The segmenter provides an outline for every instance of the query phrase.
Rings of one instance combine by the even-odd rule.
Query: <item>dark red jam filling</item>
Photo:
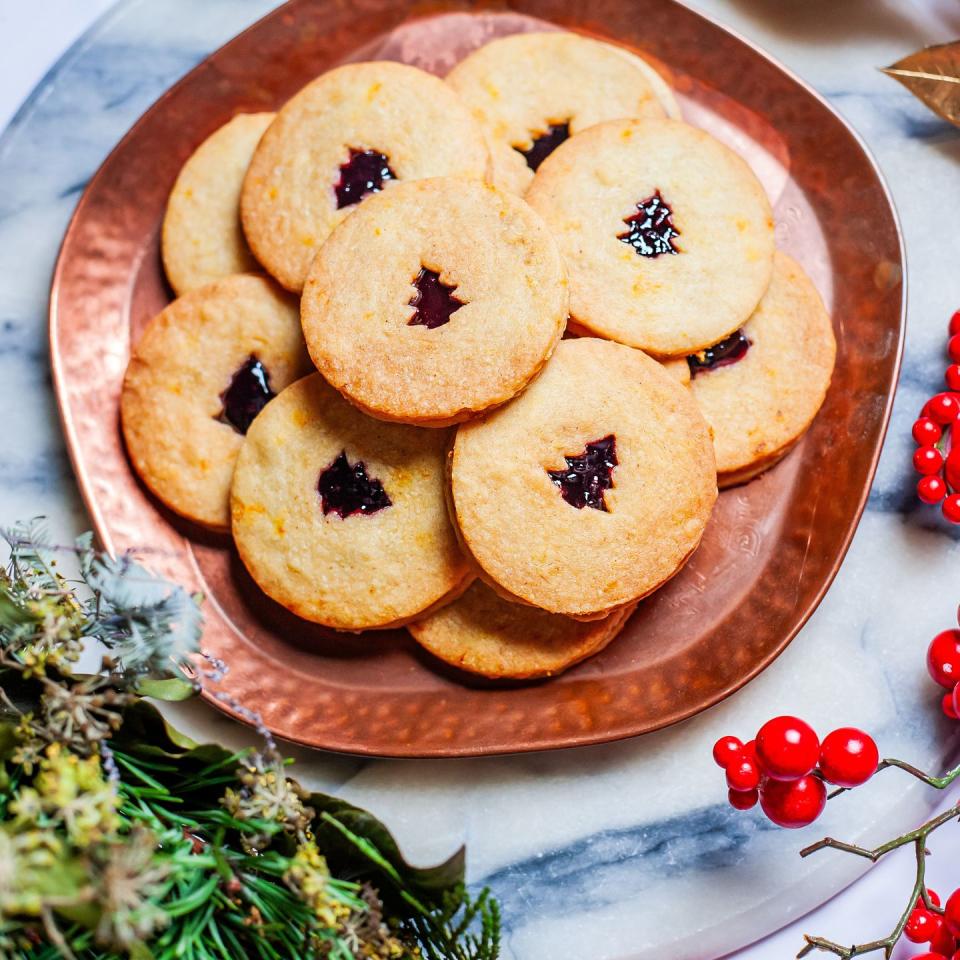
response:
[[[569,122],[557,124],[550,124],[548,131],[533,138],[530,148],[513,147],[525,157],[528,166],[532,171],[536,171],[542,162],[561,144],[570,137]]]
[[[318,485],[324,515],[334,512],[343,519],[356,514],[370,515],[393,504],[379,480],[368,477],[364,463],[358,462],[351,466],[344,449],[320,475]]]
[[[630,229],[618,235],[618,239],[632,246],[638,255],[649,258],[655,258],[664,254],[676,254],[681,251],[674,246],[674,239],[679,236],[679,232],[672,223],[672,211],[658,191],[654,195],[636,204],[638,212],[623,219]]]
[[[251,356],[234,374],[230,384],[220,395],[222,410],[217,419],[231,426],[239,433],[245,435],[254,419],[275,395],[269,384],[269,373],[255,354]]]
[[[416,289],[415,295],[408,301],[409,305],[415,307],[415,311],[407,325],[423,325],[432,330],[449,322],[451,315],[463,306],[464,302],[452,295],[457,285],[449,286],[441,281],[438,273],[423,267],[412,284]]]
[[[358,150],[351,148],[349,160],[340,166],[340,178],[334,188],[336,195],[338,209],[359,203],[367,194],[380,191],[385,181],[396,179],[395,175],[389,165],[387,156],[374,150]]]
[[[618,464],[614,434],[600,440],[586,444],[585,451],[581,456],[565,456],[566,470],[547,471],[551,480],[559,489],[565,501],[578,509],[588,507],[609,513],[602,491],[613,488],[612,471]]]
[[[738,330],[725,339],[698,353],[686,357],[692,378],[700,372],[707,371],[736,363],[745,356],[752,343],[745,335],[742,330]]]

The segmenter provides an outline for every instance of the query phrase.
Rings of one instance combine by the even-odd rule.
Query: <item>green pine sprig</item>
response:
[[[69,581],[59,565],[67,552],[48,546],[39,522],[7,533],[11,561],[0,575],[0,960],[121,960],[230,960],[249,956],[260,960],[393,958],[397,960],[496,960],[499,954],[499,910],[488,890],[472,898],[463,885],[463,852],[433,869],[415,869],[405,861],[386,827],[369,814],[334,797],[308,793],[286,774],[287,764],[268,735],[260,751],[231,752],[215,744],[196,744],[169,726],[141,694],[178,699],[195,690],[202,621],[197,598],[151,574],[131,557],[112,558],[95,552],[88,537],[72,548],[80,578]],[[93,641],[106,651],[100,671],[91,677],[74,672],[82,650]]]

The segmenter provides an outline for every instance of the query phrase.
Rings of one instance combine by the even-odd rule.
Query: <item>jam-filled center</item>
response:
[[[368,476],[363,461],[351,465],[344,449],[320,475],[318,485],[323,515],[334,513],[343,519],[356,514],[369,515],[391,506],[392,502],[380,481]]]
[[[681,251],[675,244],[676,238],[680,235],[672,221],[672,210],[663,198],[658,190],[650,197],[636,204],[637,212],[623,219],[629,229],[618,235],[618,239],[632,247],[638,255],[652,259],[664,254],[677,254]]]
[[[736,363],[744,357],[752,344],[741,329],[737,331],[707,349],[687,357],[687,361],[692,378],[699,373]]]
[[[569,122],[550,124],[546,132],[538,134],[533,137],[531,146],[527,148],[516,146],[513,148],[523,155],[530,170],[536,171],[542,162],[561,144],[568,139],[570,135]]]
[[[546,471],[552,481],[559,489],[565,501],[578,509],[588,507],[609,513],[604,497],[604,491],[613,488],[612,472],[618,464],[615,436],[609,435],[600,440],[586,444],[584,453],[577,456],[565,456],[566,470]]]
[[[251,354],[241,367],[234,373],[230,384],[220,395],[222,407],[218,420],[231,426],[239,433],[245,435],[254,419],[275,395],[269,385],[269,373],[257,356]]]
[[[340,179],[334,186],[338,209],[359,203],[367,194],[380,191],[385,182],[397,178],[389,166],[388,156],[374,150],[357,150],[351,147],[348,161],[340,166]]]
[[[415,309],[407,325],[422,325],[432,329],[447,324],[454,313],[466,303],[453,295],[457,285],[447,285],[441,281],[439,273],[423,267],[413,282],[416,293],[407,303]]]

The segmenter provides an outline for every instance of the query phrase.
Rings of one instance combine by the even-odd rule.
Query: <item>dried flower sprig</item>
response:
[[[115,960],[123,955],[139,960],[227,960],[232,957],[427,960],[495,960],[499,951],[499,912],[486,891],[473,901],[462,886],[462,852],[436,868],[416,871],[402,858],[392,837],[374,817],[335,798],[308,793],[285,774],[286,763],[258,716],[230,702],[265,734],[261,751],[230,752],[216,745],[197,745],[169,727],[140,693],[178,698],[224,676],[226,664],[203,659],[198,646],[202,624],[197,598],[151,575],[131,557],[111,558],[94,552],[87,537],[70,549],[79,562],[81,580],[71,583],[58,570],[64,551],[48,546],[37,523],[6,534],[12,558],[0,577],[0,957],[12,960]],[[73,672],[82,651],[93,640],[107,650],[99,674],[84,677]]]

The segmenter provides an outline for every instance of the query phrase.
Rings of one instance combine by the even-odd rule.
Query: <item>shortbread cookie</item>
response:
[[[274,395],[310,370],[310,362],[302,339],[296,300],[267,278],[244,275],[230,277],[188,293],[172,303],[151,321],[132,351],[121,395],[122,427],[132,464],[146,485],[169,508],[191,520],[217,530],[229,529],[229,490],[236,458],[249,424]]]
[[[364,197],[390,186],[392,182],[440,176],[457,176],[480,179],[486,175],[489,159],[481,128],[450,87],[438,78],[413,67],[393,62],[372,62],[341,66],[312,81],[282,108],[257,147],[244,182],[241,201],[242,222],[249,244],[260,263],[288,289],[299,292],[313,257],[336,225],[355,209]]]
[[[248,248],[241,229],[239,205],[242,182],[257,143],[274,117],[273,113],[238,114],[201,144],[181,169],[169,199],[163,223],[161,248],[165,272],[172,288],[179,295],[227,276],[257,270],[258,265]]]
[[[648,70],[638,65],[638,59],[615,47],[571,32],[519,33],[493,40],[461,61],[446,77],[483,127],[490,144],[496,186],[523,195],[540,163],[565,139],[600,121],[626,117],[664,116],[664,110],[649,77]]]
[[[772,466],[795,444],[818,412],[830,382],[837,350],[831,320],[815,287],[797,263],[784,253],[776,253],[772,282],[755,312],[740,330],[708,349],[686,359],[672,361],[670,367],[690,389],[713,432],[720,487],[742,483]]]
[[[565,328],[568,304],[565,274],[557,247],[543,221],[522,201],[480,182],[443,178],[400,184],[371,199],[336,228],[315,259],[305,285],[301,309],[303,328],[312,358],[324,377],[358,407],[378,418],[438,427],[459,421],[507,401],[525,387],[547,361]]]
[[[571,316],[579,328],[661,355],[685,355],[711,345],[744,324],[769,285],[774,249],[772,212],[763,188],[746,163],[724,145],[697,128],[670,119],[619,120],[596,125],[562,144],[540,167],[526,197],[552,228],[566,261],[570,280]]]
[[[444,431],[429,431],[371,420],[351,406],[316,373],[288,387],[254,423],[239,455],[232,491],[232,528],[238,551],[249,572],[265,593],[300,617],[340,630],[356,631],[397,626],[458,594],[471,579],[445,507],[444,458],[449,438]]]
[[[462,539],[485,578],[501,592],[554,613],[585,618],[596,617],[644,597],[676,573],[698,545],[717,494],[715,464],[708,427],[688,392],[657,363],[641,352],[617,343],[586,338],[561,341],[543,374],[514,402],[458,429],[451,461],[452,503]]]
[[[526,679],[556,675],[602,650],[620,633],[634,608],[631,604],[600,619],[585,622],[506,600],[481,581],[477,579],[460,598],[424,619],[408,624],[408,630],[422,647],[438,658],[455,667],[493,679]]]

